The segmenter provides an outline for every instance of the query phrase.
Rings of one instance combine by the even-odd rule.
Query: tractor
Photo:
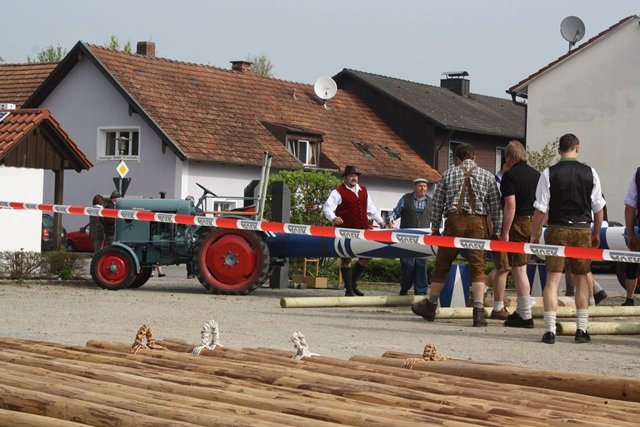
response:
[[[151,278],[153,267],[157,265],[189,265],[203,286],[213,293],[232,294],[248,294],[268,279],[272,264],[279,262],[270,258],[265,235],[261,232],[201,227],[161,222],[149,222],[118,218],[116,222],[116,233],[114,243],[96,252],[91,263],[91,277],[101,288],[112,290],[141,287]],[[220,198],[202,185],[197,184],[204,192],[195,205],[192,200],[183,200],[140,198],[124,198],[117,201],[116,208],[123,210],[137,210],[152,211],[157,213],[195,215],[200,214],[248,218],[258,220],[262,219],[267,181],[272,157],[265,152],[257,197],[252,198],[238,197],[225,197],[225,199],[240,199],[255,203],[245,208],[222,212],[208,211],[208,199]]]

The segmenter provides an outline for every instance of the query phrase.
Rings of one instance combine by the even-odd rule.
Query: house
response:
[[[470,82],[467,71],[444,73],[439,87],[350,69],[345,69],[333,77],[340,88],[354,92],[431,165],[441,173],[453,164],[453,150],[459,143],[470,143],[475,146],[478,165],[493,172],[499,170],[503,150],[510,140],[516,139],[525,142],[525,111],[521,104],[517,104],[505,99],[476,94],[470,91]]]
[[[353,91],[341,90],[325,104],[314,94],[313,85],[251,75],[247,62],[234,61],[230,70],[156,57],[154,42],[138,42],[135,55],[84,43],[79,41],[26,102],[27,107],[48,107],[95,165],[88,175],[67,177],[66,184],[77,190],[65,199],[65,203],[87,205],[95,193],[107,194],[111,192],[118,162],[125,160],[132,182],[126,196],[155,196],[164,191],[169,199],[201,194],[199,183],[219,195],[242,196],[245,187],[250,181],[259,177],[262,153],[268,151],[273,155],[272,170],[318,169],[338,173],[348,164],[355,164],[363,173],[362,181],[367,185],[378,208],[393,208],[400,195],[410,189],[412,180],[419,175],[435,182],[441,175],[381,119]],[[236,207],[236,202],[220,197],[214,210]],[[45,185],[51,185],[52,177],[45,174]]]
[[[0,109],[0,200],[37,203],[41,203],[43,199],[43,170],[51,170],[55,180],[55,187],[51,197],[59,203],[62,202],[64,170],[74,170],[77,174],[94,166],[70,138],[47,109]],[[15,251],[21,250],[32,251],[41,251],[41,211],[18,211],[0,209],[0,250]],[[60,215],[56,215],[57,229],[60,230]]]
[[[536,151],[566,133],[574,133],[580,140],[580,160],[594,167],[600,176],[604,194],[607,200],[609,219],[624,222],[623,201],[633,173],[639,165],[636,146],[640,132],[640,55],[640,18],[634,15],[625,18],[581,44],[511,87],[507,90],[512,96],[527,99],[527,144]]]

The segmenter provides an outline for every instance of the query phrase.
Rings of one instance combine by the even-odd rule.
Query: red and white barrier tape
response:
[[[423,235],[403,232],[399,230],[360,230],[327,226],[305,225],[222,217],[195,216],[180,214],[157,213],[152,211],[111,209],[79,206],[44,204],[0,201],[0,209],[36,210],[76,215],[94,216],[153,222],[159,222],[211,227],[303,235],[322,237],[366,240],[387,243],[398,243],[466,249],[474,249],[529,254],[543,256],[555,256],[610,261],[640,263],[640,253],[636,252],[605,249],[512,242],[444,236]]]

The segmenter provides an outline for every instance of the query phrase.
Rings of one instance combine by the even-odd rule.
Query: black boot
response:
[[[353,285],[353,291],[355,295],[360,296],[364,296],[364,293],[357,288],[357,281],[364,271],[366,267],[365,266],[361,264],[356,262],[356,263],[353,269],[352,281]]]
[[[341,271],[345,289],[345,296],[355,296],[354,290],[353,289],[352,274],[352,270],[349,266],[349,268],[341,268],[340,271]]]

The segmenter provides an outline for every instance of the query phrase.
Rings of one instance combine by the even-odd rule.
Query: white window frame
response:
[[[287,150],[296,158],[306,166],[318,166],[319,162],[318,156],[319,146],[318,141],[313,141],[301,139],[289,138],[287,140]],[[301,146],[305,147],[304,153],[302,153]]]
[[[113,126],[111,127],[99,127],[97,131],[97,136],[96,159],[100,162],[112,162],[124,160],[129,161],[140,161],[141,143],[141,131],[140,127],[120,126]],[[118,153],[111,154],[107,154],[107,136],[111,133],[115,133],[117,138],[121,136],[121,133],[129,133],[129,138],[133,139],[131,135],[136,132],[138,136],[137,146],[138,154],[131,154],[131,152],[122,155]],[[128,144],[129,150],[131,150],[133,144]]]
[[[451,167],[455,165],[455,161],[454,156],[455,148],[464,143],[461,141],[449,141],[448,146],[448,167]]]
[[[497,146],[496,149],[495,168],[496,172],[495,173],[499,172],[501,168],[501,160],[504,156],[505,150],[506,150],[506,146]]]

